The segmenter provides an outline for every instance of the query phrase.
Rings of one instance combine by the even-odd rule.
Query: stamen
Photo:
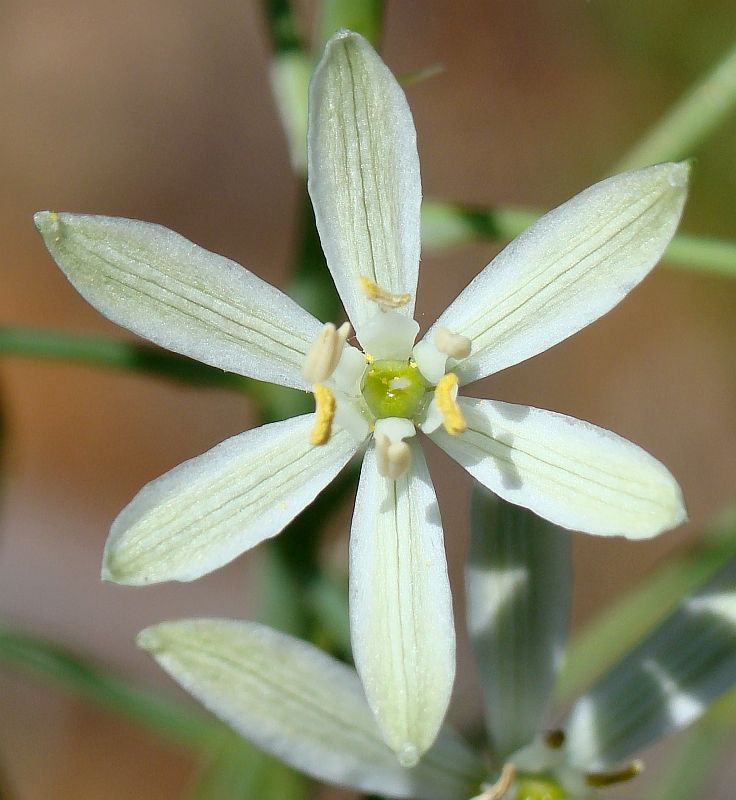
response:
[[[457,359],[465,358],[470,354],[472,342],[468,337],[451,332],[448,328],[441,327],[433,332],[433,343],[440,352]]]
[[[323,381],[330,377],[336,368],[342,354],[344,345],[352,331],[350,323],[345,321],[338,330],[333,323],[326,323],[312,344],[304,359],[302,373],[305,379],[311,384]]]
[[[395,480],[408,471],[411,465],[411,451],[409,445],[402,441],[392,442],[386,434],[378,433],[375,437],[376,464],[379,475]]]
[[[315,384],[312,388],[315,399],[315,421],[310,436],[310,443],[313,445],[323,445],[329,440],[336,408],[336,400],[332,390],[321,384]]]
[[[361,288],[365,295],[371,300],[377,303],[381,309],[393,309],[403,307],[410,301],[411,297],[410,293],[396,294],[392,293],[378,285],[365,276],[360,276],[359,279]]]
[[[566,737],[564,731],[559,729],[548,730],[544,735],[544,742],[550,749],[558,749],[563,746]]]
[[[457,435],[466,431],[467,425],[456,399],[458,379],[454,373],[447,373],[440,379],[435,388],[434,397],[442,415],[444,428],[450,435]]]
[[[509,790],[514,780],[516,772],[514,765],[511,763],[506,763],[503,767],[499,778],[497,782],[473,800],[501,800]]]
[[[626,766],[616,771],[595,773],[589,773],[585,775],[585,781],[588,786],[597,788],[604,787],[628,781],[639,775],[644,770],[644,763],[640,760],[635,760]]]

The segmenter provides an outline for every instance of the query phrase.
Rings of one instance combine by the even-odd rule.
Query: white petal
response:
[[[258,624],[220,619],[195,619],[163,623],[140,632],[138,641],[176,681],[234,729],[271,754],[318,779],[344,784],[366,792],[402,798],[422,797],[431,800],[463,800],[476,790],[481,766],[471,752],[449,731],[439,739],[436,746],[414,770],[403,769],[381,738],[354,671],[311,645]]]
[[[471,544],[466,571],[468,629],[472,640],[485,701],[484,711],[495,754],[502,761],[515,751],[531,742],[543,728],[544,717],[562,659],[568,631],[571,584],[570,535],[526,510],[504,502],[476,486],[471,507]]]
[[[115,520],[106,545],[103,566],[103,578],[119,583],[139,585],[169,580],[193,580],[223,565],[260,542],[277,534],[329,484],[360,446],[348,432],[336,427],[328,443],[316,447],[308,442],[314,415],[306,415],[252,429],[229,439],[200,456],[187,461],[145,486]]]
[[[430,436],[481,483],[506,500],[526,507],[543,517],[564,527],[600,535],[623,535],[633,539],[648,538],[682,523],[686,515],[679,486],[663,465],[639,447],[609,431],[579,420],[549,411],[499,402],[461,398],[458,402],[468,424],[468,431],[458,436],[450,436],[441,427]]]
[[[309,192],[314,206],[317,226],[330,271],[355,330],[360,335],[361,324],[376,311],[376,305],[363,294],[358,281],[362,275],[394,294],[411,294],[411,300],[400,311],[412,318],[419,260],[421,190],[415,128],[406,99],[396,79],[364,38],[344,30],[330,40],[310,86],[308,149]]]
[[[81,295],[109,319],[160,345],[213,366],[261,380],[298,388],[307,388],[300,372],[304,358],[320,328],[319,322],[289,298],[236,263],[201,248],[162,226],[129,219],[38,211],[34,220],[52,256]]]
[[[699,589],[684,599],[666,619],[615,666],[573,708],[567,728],[569,751],[575,763],[586,768],[598,769],[630,757],[644,746],[696,720],[717,697],[736,685],[736,559],[732,559]]]
[[[471,354],[452,367],[463,384],[496,372],[546,350],[605,314],[645,277],[660,258],[677,227],[685,201],[689,166],[685,163],[667,163],[614,176],[592,186],[537,221],[509,245],[470,283],[428,332],[427,339],[439,325],[472,339]]]
[[[420,446],[411,439],[412,465],[410,471],[395,481],[379,476],[373,447],[368,451],[363,464],[352,525],[350,545],[350,617],[354,658],[370,704],[387,741],[404,763],[411,764],[432,744],[445,714],[453,684],[455,668],[455,640],[442,531],[436,499]]]

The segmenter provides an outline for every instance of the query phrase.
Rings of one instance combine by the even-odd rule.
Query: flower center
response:
[[[519,776],[517,779],[516,790],[514,796],[514,800],[565,800],[568,796],[558,784],[548,778],[525,776]]]
[[[422,409],[425,403],[429,385],[413,360],[378,360],[369,365],[364,374],[361,385],[362,394],[368,408],[376,419],[395,417],[413,419]]]

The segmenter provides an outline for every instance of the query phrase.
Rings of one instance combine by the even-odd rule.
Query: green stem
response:
[[[248,389],[253,382],[247,379],[150,345],[88,334],[79,334],[56,331],[9,327],[0,329],[0,355],[39,357],[50,360],[69,361],[136,371],[161,376],[193,385]]]
[[[542,211],[525,208],[484,208],[460,205],[438,200],[426,200],[422,210],[422,244],[429,250],[441,251],[456,246],[482,241],[508,241],[516,237],[541,216]],[[736,242],[684,233],[680,233],[674,237],[663,257],[663,263],[669,266],[736,278]]]
[[[696,270],[731,277],[736,277],[736,242],[709,237],[703,237],[691,234],[682,233],[675,236],[664,255],[664,263],[670,266],[691,270]]]
[[[215,737],[222,736],[225,729],[219,724],[172,701],[167,700],[146,689],[111,675],[77,655],[32,636],[0,627],[0,661],[37,672],[86,698],[127,718],[144,725],[156,733],[184,746],[198,749],[209,745]]]
[[[733,47],[721,61],[703,79],[690,89],[616,165],[612,172],[619,172],[647,165],[691,156],[699,145],[724,119],[736,103],[736,47]]]
[[[169,379],[193,386],[228,388],[244,392],[255,402],[260,416],[268,422],[306,411],[309,403],[304,393],[254,380],[218,369],[152,345],[93,335],[9,327],[0,329],[0,356],[19,356],[78,363],[139,372]]]

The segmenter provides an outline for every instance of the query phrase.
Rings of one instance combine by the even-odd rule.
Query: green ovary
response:
[[[375,362],[368,367],[364,375],[361,386],[363,397],[370,411],[376,419],[395,417],[413,419],[423,406],[429,385],[413,361],[380,360]]]
[[[517,786],[514,800],[567,800],[567,796],[563,789],[555,782],[546,778],[532,777],[526,777],[522,776],[517,779]]]

